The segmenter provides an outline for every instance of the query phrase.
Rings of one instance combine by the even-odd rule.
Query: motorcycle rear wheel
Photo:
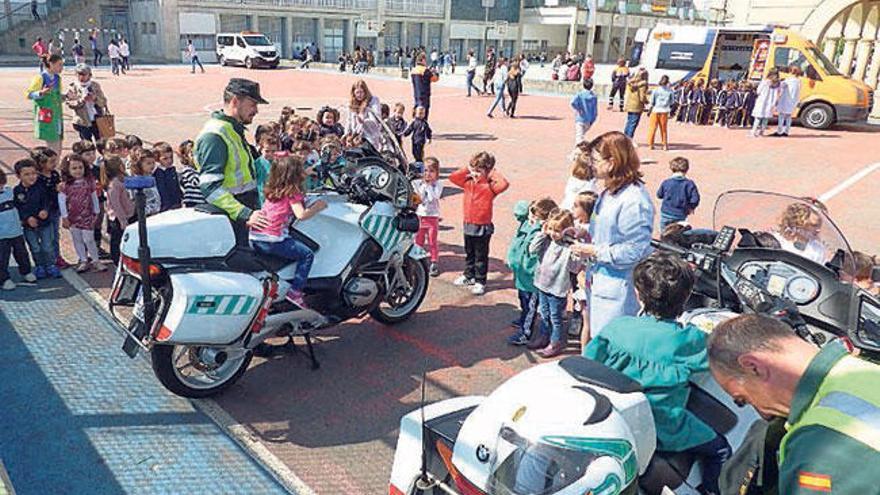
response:
[[[382,323],[391,325],[403,322],[411,317],[417,311],[426,295],[429,281],[428,270],[425,262],[407,257],[403,263],[403,270],[412,288],[412,292],[406,295],[393,306],[387,302],[388,298],[394,296],[386,294],[385,299],[375,309],[370,312],[371,317]]]
[[[201,398],[216,395],[235,383],[244,373],[247,369],[253,356],[250,352],[239,358],[231,359],[210,372],[215,376],[202,372],[204,378],[200,379],[195,376],[182,373],[182,369],[191,368],[200,371],[199,367],[206,368],[205,364],[200,362],[193,364],[192,360],[198,358],[198,351],[196,347],[180,345],[156,345],[151,352],[151,360],[155,375],[166,388],[177,395],[190,398]],[[180,366],[180,358],[189,359],[190,363],[184,363]]]

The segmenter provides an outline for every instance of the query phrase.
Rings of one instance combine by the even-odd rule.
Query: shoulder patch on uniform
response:
[[[823,492],[831,492],[832,488],[832,483],[831,476],[803,471],[798,471],[798,483],[799,487]]]

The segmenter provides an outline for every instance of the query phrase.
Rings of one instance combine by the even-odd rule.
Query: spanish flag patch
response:
[[[830,475],[825,475],[802,471],[798,472],[798,485],[802,488],[825,492],[831,492],[832,488],[832,481]]]

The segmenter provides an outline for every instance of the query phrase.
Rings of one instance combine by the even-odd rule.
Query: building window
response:
[[[316,36],[317,30],[317,19],[311,18],[293,18],[291,23],[292,43],[292,49],[294,57],[299,57],[303,49],[311,43],[318,45]]]
[[[207,34],[198,34],[188,35],[182,34],[180,37],[180,42],[179,46],[181,51],[186,51],[188,40],[192,40],[193,45],[197,52],[206,53],[215,51],[215,36]]]
[[[323,54],[323,59],[327,61],[336,61],[340,55],[344,53],[345,47],[345,20],[331,20],[327,19],[324,25],[324,38],[323,43],[324,47]]]
[[[149,25],[149,34],[153,35],[157,34],[157,24],[154,22],[150,22]]]
[[[411,23],[407,25],[407,44],[409,47],[414,49],[423,46],[422,31],[422,23]]]

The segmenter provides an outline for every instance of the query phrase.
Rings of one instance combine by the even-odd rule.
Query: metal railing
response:
[[[320,9],[372,10],[377,10],[379,0],[188,0],[194,3],[222,3],[249,4],[270,5],[280,7]]]
[[[385,8],[387,12],[401,14],[424,15],[437,16],[439,17],[444,15],[444,2],[441,0],[384,0],[385,4]]]

